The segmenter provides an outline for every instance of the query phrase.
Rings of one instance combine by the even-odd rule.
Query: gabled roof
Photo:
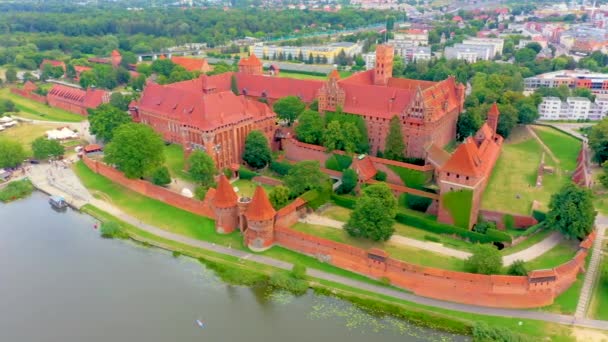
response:
[[[66,66],[64,62],[63,61],[55,60],[43,59],[43,60],[40,65],[40,69],[44,69],[43,68],[45,64],[49,64],[54,67],[62,67],[65,71]]]
[[[119,51],[115,49],[115,50],[112,51],[111,56],[116,57],[122,56],[121,55]]]
[[[199,71],[206,72],[211,70],[211,69],[206,59],[202,58],[192,58],[175,56],[170,58],[172,62],[183,67],[188,71]]]
[[[48,92],[47,96],[55,97],[70,102],[89,108],[95,108],[108,100],[108,92],[98,89],[89,89],[85,90],[57,84]]]
[[[494,133],[492,129],[488,124],[489,123],[485,122],[484,123],[481,128],[480,128],[476,134],[476,136],[479,136],[480,135],[485,139],[493,137]]]
[[[500,112],[497,106],[497,104],[498,103],[494,102],[488,112],[488,116],[492,115],[495,116],[501,115],[500,114]]]
[[[241,59],[238,64],[240,66],[258,66],[262,65],[261,61],[258,59],[256,55],[252,53],[248,58],[241,58]]]
[[[248,221],[261,221],[270,220],[274,218],[276,214],[275,210],[272,206],[263,187],[261,186],[257,186],[254,193],[252,200],[246,210],[245,215]]]
[[[216,75],[213,76],[209,76],[202,74],[197,78],[190,80],[173,83],[166,85],[166,87],[181,89],[192,92],[196,93],[205,92],[212,90],[221,91],[227,91],[231,89],[231,77],[234,73],[225,73]]]
[[[32,82],[28,80],[24,85],[23,90],[29,92],[33,91],[39,88],[38,87],[38,86]]]
[[[340,79],[340,75],[338,71],[336,70],[338,69],[334,69],[329,73],[328,77],[331,79]]]
[[[291,95],[300,97],[306,103],[312,102],[316,97],[319,89],[324,85],[324,81],[318,80],[313,80],[297,79],[278,77],[273,77],[262,75],[255,75],[243,73],[235,73],[236,78],[239,91],[250,96],[261,97],[265,97],[271,99],[277,99]]]
[[[217,208],[228,208],[236,206],[237,204],[238,197],[225,175],[221,174],[218,180],[218,185],[216,190],[216,194],[213,200],[213,205]]]
[[[75,64],[74,69],[77,74],[79,74],[83,72],[92,70],[92,68],[87,66],[82,66],[76,65]]]
[[[355,170],[358,176],[359,180],[366,181],[372,178],[376,175],[377,171],[370,157],[365,156],[360,159],[357,157],[353,158],[352,168]]]
[[[441,168],[451,157],[449,153],[440,147],[433,143],[426,148],[427,155],[426,159],[437,168]]]
[[[442,171],[451,172],[462,175],[476,177],[481,175],[481,169],[482,161],[478,153],[478,149],[474,141],[469,136],[462,144],[458,146],[456,150],[442,168]]]

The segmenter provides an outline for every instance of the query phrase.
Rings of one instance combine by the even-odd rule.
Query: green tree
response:
[[[120,126],[114,130],[112,140],[105,148],[105,161],[116,166],[120,170],[129,178],[140,178],[149,174],[164,164],[164,143],[160,135],[147,125],[135,123],[127,123]]]
[[[119,127],[132,121],[131,117],[127,112],[116,107],[110,104],[103,104],[96,108],[88,110],[89,114],[88,118],[90,124],[89,129],[91,134],[104,141],[108,142],[112,140],[115,130]]]
[[[530,49],[534,51],[538,54],[542,49],[542,46],[537,42],[531,42],[527,44],[526,43],[525,48],[526,48]]]
[[[357,184],[358,180],[358,176],[357,173],[352,169],[350,168],[345,170],[342,174],[342,184],[338,187],[337,192],[341,194],[348,194],[352,192],[355,188]]]
[[[119,92],[114,92],[110,97],[110,105],[111,105],[123,111],[126,111],[131,100],[131,96],[126,96]]]
[[[320,189],[323,185],[327,183],[330,178],[320,170],[320,165],[318,161],[308,160],[310,161],[302,161],[293,165],[284,179],[284,185],[290,189],[292,196],[298,196],[307,191],[313,189]]]
[[[7,83],[15,83],[17,80],[17,72],[15,68],[11,67],[9,67],[5,72],[5,79]]]
[[[273,108],[279,118],[284,120],[288,122],[288,125],[291,125],[294,121],[304,110],[306,106],[304,102],[300,98],[296,96],[288,96],[278,100],[274,103]]]
[[[86,89],[98,85],[98,81],[96,76],[94,72],[90,70],[89,71],[85,71],[81,73],[79,78],[79,82],[82,87]]]
[[[165,166],[161,166],[154,171],[152,175],[152,181],[155,185],[164,186],[171,183],[171,179],[169,171],[167,167]]]
[[[44,160],[50,158],[54,158],[62,156],[64,153],[64,147],[56,140],[50,140],[45,137],[39,137],[32,142],[32,150],[33,154],[36,159]]]
[[[389,132],[386,139],[386,143],[384,153],[384,157],[392,160],[403,161],[404,157],[405,147],[404,138],[402,133],[401,126],[399,118],[396,115],[391,118],[389,125]]]
[[[344,139],[342,130],[340,122],[336,120],[337,121],[331,121],[327,126],[323,134],[323,146],[329,151],[333,151],[339,149],[341,143]]]
[[[590,147],[594,153],[594,158],[599,164],[603,164],[608,158],[608,118],[604,118],[597,124],[593,126],[589,132],[588,138]]]
[[[324,127],[324,123],[322,118],[318,112],[311,110],[306,110],[299,116],[297,125],[295,128],[295,132],[298,139],[299,140],[306,143],[318,145],[322,139]]]
[[[213,185],[214,181],[214,177],[217,173],[214,161],[208,154],[203,151],[198,150],[191,154],[188,160],[189,169],[188,170],[192,178],[204,187],[209,187]]]
[[[267,139],[262,132],[255,130],[250,132],[247,136],[245,143],[245,147],[242,159],[249,165],[254,168],[259,169],[264,167],[269,164],[272,160],[272,156],[270,148]]]
[[[237,81],[235,74],[232,74],[231,77],[231,90],[234,94],[235,95],[240,95],[239,93]]]
[[[589,189],[579,187],[573,183],[569,183],[563,187],[559,192],[552,195],[546,220],[547,226],[560,231],[568,238],[574,238],[583,239],[593,230],[595,218],[597,213],[594,209],[592,195]]]
[[[0,116],[2,116],[2,114],[9,112],[16,112],[19,110],[18,109],[14,103],[14,102],[8,99],[0,99]]]
[[[11,168],[19,166],[22,163],[26,156],[25,150],[19,142],[11,140],[4,138],[0,139],[0,168]]]
[[[493,245],[485,244],[478,244],[473,246],[472,255],[465,260],[465,266],[469,272],[481,274],[499,274],[502,268],[502,257],[499,251]]]
[[[346,152],[351,153],[355,151],[361,138],[361,134],[359,129],[354,122],[350,121],[341,123],[337,120],[332,120],[327,126],[323,134],[323,146],[327,148],[328,151],[338,150],[342,150]]]
[[[463,140],[468,137],[474,135],[481,126],[482,125],[482,121],[480,116],[476,110],[468,110],[459,116],[457,123],[457,132],[458,140]]]
[[[533,50],[529,48],[525,48],[518,50],[515,54],[515,61],[518,63],[523,63],[536,60],[535,59],[537,53]]]
[[[278,210],[284,206],[289,203],[290,193],[290,189],[284,186],[280,185],[275,187],[270,191],[269,195],[269,199],[273,207]]]
[[[376,241],[386,241],[391,237],[394,232],[394,219],[396,212],[397,202],[390,189],[385,183],[376,183],[363,189],[362,196],[358,199],[355,207],[349,220],[344,227],[348,234],[355,237],[360,237],[370,239]]]
[[[523,260],[515,260],[509,267],[507,273],[507,274],[517,276],[527,276],[528,271],[527,270],[525,266],[525,264]]]

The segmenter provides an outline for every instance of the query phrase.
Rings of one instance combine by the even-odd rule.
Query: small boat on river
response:
[[[50,205],[54,208],[57,209],[63,209],[67,208],[68,204],[63,197],[59,196],[51,196],[49,200]]]

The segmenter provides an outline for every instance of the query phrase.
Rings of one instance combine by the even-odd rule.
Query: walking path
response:
[[[143,222],[125,213],[118,208],[106,202],[94,198],[82,184],[71,169],[62,169],[59,179],[50,183],[44,181],[44,165],[37,165],[29,172],[37,179],[33,181],[36,186],[41,185],[49,187],[50,193],[64,195],[68,201],[74,200],[80,203],[89,203],[140,229],[160,237],[205,250],[211,251],[249,260],[266,265],[288,270],[292,268],[293,264],[264,256],[230,248],[172,233]],[[382,286],[367,283],[309,268],[306,273],[312,277],[342,284],[351,287],[400,299],[422,305],[476,314],[525,319],[531,319],[595,329],[608,330],[608,321],[593,320],[584,318],[529,310],[499,309],[449,302],[423,297]],[[57,188],[59,181],[65,181],[70,183]]]
[[[599,271],[600,262],[602,255],[603,239],[604,241],[606,227],[608,224],[608,217],[602,216],[598,216],[596,219],[596,224],[597,234],[594,243],[590,262],[585,274],[583,285],[575,313],[575,317],[580,318],[586,317],[587,311],[593,290],[593,288],[596,283],[597,274]]]
[[[532,260],[544,254],[561,242],[563,238],[562,234],[555,232],[550,235],[540,242],[521,251],[509,255],[503,256],[503,264],[508,266],[517,260],[522,260],[525,262]],[[402,245],[421,249],[451,257],[461,259],[465,259],[469,257],[471,253],[443,246],[441,243],[422,241],[398,235],[393,235],[388,241]],[[320,225],[332,228],[339,229],[343,228],[344,222],[336,220],[313,213],[299,220],[301,222],[316,225]]]
[[[531,126],[532,125],[526,125],[526,128],[532,137],[536,139],[538,142],[543,148],[543,149],[555,162],[559,164],[560,160],[556,157],[552,151],[538,136]]]

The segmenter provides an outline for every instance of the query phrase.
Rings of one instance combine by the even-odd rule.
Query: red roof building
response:
[[[41,63],[39,67],[40,71],[43,71],[44,67],[44,65],[48,64],[54,67],[61,67],[65,73],[66,69],[66,66],[64,62],[62,61],[54,60],[44,59]]]
[[[498,108],[495,103],[489,111],[487,120],[473,137],[466,138],[464,142],[460,144],[451,156],[438,167],[437,174],[438,184],[440,188],[440,195],[438,221],[451,224],[455,224],[453,215],[444,203],[445,194],[455,191],[472,191],[472,200],[468,229],[476,223],[483,193],[500,153],[503,140],[496,132],[499,116]],[[426,149],[431,153],[435,154],[438,146]]]
[[[239,72],[244,73],[255,75],[263,75],[263,67],[262,63],[255,54],[251,54],[248,58],[242,58],[238,64]]]
[[[135,120],[149,125],[161,134],[166,141],[183,144],[188,154],[193,150],[203,150],[213,157],[219,169],[229,168],[233,164],[240,164],[247,134],[253,130],[260,130],[270,140],[274,134],[276,123],[276,115],[267,104],[234,94],[228,90],[230,86],[230,74],[214,78],[202,75],[197,79],[165,85],[150,83],[146,86],[139,100],[129,108]]]
[[[80,115],[87,116],[89,108],[96,108],[103,103],[109,102],[110,93],[103,90],[90,88],[86,90],[57,84],[47,93],[47,101],[50,106],[63,109]]]
[[[197,71],[204,73],[206,73],[212,70],[206,59],[202,58],[195,58],[181,57],[175,56],[170,58],[172,62],[183,67],[188,71],[192,72]]]

